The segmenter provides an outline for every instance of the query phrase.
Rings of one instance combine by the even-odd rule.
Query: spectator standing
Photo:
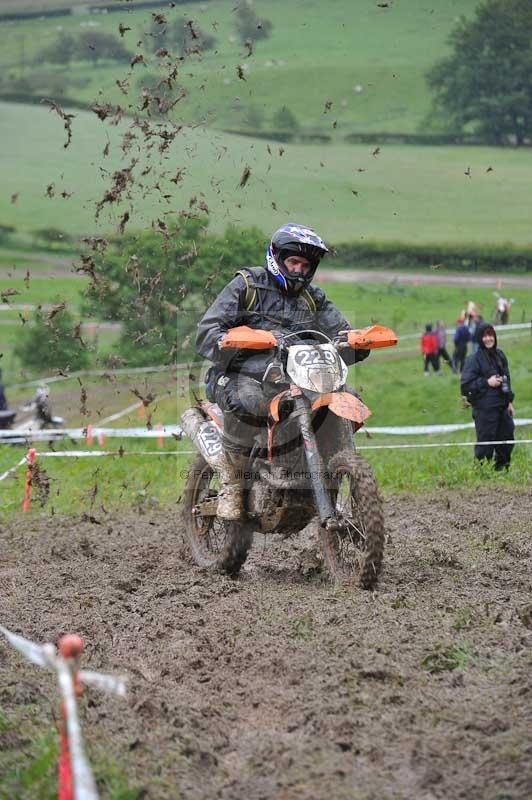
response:
[[[450,356],[446,348],[447,334],[444,322],[438,319],[435,330],[438,346],[438,360],[442,359],[454,372]]]
[[[2,378],[2,371],[0,368],[0,411],[4,411],[8,410],[8,406],[7,401],[5,394]]]
[[[454,349],[452,361],[455,372],[461,373],[462,371],[467,354],[467,350],[468,344],[471,339],[471,335],[468,327],[463,318],[459,318],[456,323],[456,327],[453,339],[454,343]]]
[[[491,324],[484,323],[479,330],[479,350],[467,358],[461,375],[461,392],[472,406],[477,438],[475,449],[475,457],[479,460],[492,460],[495,453],[495,470],[509,468],[513,444],[482,444],[482,442],[507,441],[514,439],[513,403],[514,395],[512,389],[508,361],[503,351],[497,348],[496,332]]]
[[[495,291],[493,295],[497,298],[496,303],[494,317],[494,323],[504,325],[508,324],[510,309],[514,302],[514,298],[508,299],[504,298]]]
[[[435,374],[439,373],[438,340],[436,334],[433,330],[431,324],[427,324],[425,327],[425,332],[420,338],[420,347],[423,358],[425,376],[429,376],[429,366],[431,364]]]

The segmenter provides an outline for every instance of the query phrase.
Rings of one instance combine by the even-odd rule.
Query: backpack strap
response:
[[[310,292],[306,289],[303,289],[302,295],[305,299],[313,316],[316,316],[317,308],[316,303]]]
[[[234,276],[240,275],[244,280],[246,286],[244,300],[244,307],[246,311],[251,311],[255,301],[256,297],[257,291],[255,287],[250,285],[250,279],[252,276],[248,270],[243,269],[237,271]]]

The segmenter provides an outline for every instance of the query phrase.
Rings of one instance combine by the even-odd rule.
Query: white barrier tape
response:
[[[363,427],[362,432],[366,431],[371,434],[411,435],[447,433],[474,428],[474,422],[469,423],[445,424],[438,425],[406,426],[380,427]],[[526,418],[521,419],[514,419],[514,424],[516,427],[532,425],[532,419]]]
[[[119,696],[126,696],[126,685],[123,679],[115,676],[95,672],[87,670],[80,670],[78,673],[80,680],[84,683],[103,692],[115,694]]]
[[[0,430],[0,441],[4,440],[13,443],[14,439],[18,442],[54,441],[68,438],[72,440],[86,440],[88,427],[83,428],[61,429],[47,429],[31,431],[16,431],[18,429]],[[142,438],[147,439],[170,438],[181,438],[183,434],[182,428],[178,425],[166,425],[159,429],[153,428],[149,430],[145,427],[114,428],[92,427],[91,432],[94,439],[101,435],[111,438]]]
[[[76,429],[55,429],[35,431],[34,433],[23,435],[14,430],[0,430],[0,439],[12,444],[21,444],[29,442],[61,440],[67,438],[74,440],[85,440],[87,436],[87,428],[78,428]],[[146,428],[92,428],[93,439],[101,434],[109,438],[140,438],[147,439],[170,438],[181,439],[185,435],[180,425],[168,425],[160,429],[147,430]],[[364,427],[364,430],[371,434],[407,435],[433,434],[446,433],[474,428],[474,422],[465,423],[411,426],[400,426]],[[532,425],[532,418],[517,418],[513,420],[516,427]]]
[[[55,646],[51,644],[39,645],[11,632],[0,625],[0,631],[11,645],[32,663],[38,666],[56,670],[59,688],[64,702],[70,761],[72,771],[74,796],[75,800],[98,800],[98,795],[91,769],[85,755],[78,716],[73,677],[69,663],[56,650]],[[103,691],[124,695],[126,690],[124,681],[119,677],[81,670],[78,674],[79,680]]]
[[[128,414],[133,412],[139,408],[143,405],[142,401],[138,401],[124,409],[109,416],[100,421],[102,425],[112,422]]]
[[[36,458],[56,458],[64,457],[69,458],[116,457],[120,458],[130,456],[154,457],[169,456],[181,456],[198,455],[198,450],[189,450],[175,451],[84,451],[80,452],[74,451],[52,451],[38,452]],[[446,442],[395,444],[371,445],[356,445],[356,450],[377,450],[410,449],[457,447],[472,447],[478,445],[489,445],[510,444],[515,445],[532,443],[532,439],[519,439],[517,440],[507,440],[485,441],[479,442],[472,440],[465,442]],[[20,464],[25,463],[25,459]]]
[[[55,669],[57,662],[61,657],[53,644],[47,643],[40,645],[12,632],[0,624],[0,631],[6,638],[13,648],[17,649],[26,659],[41,667]],[[106,692],[113,693],[123,696],[126,692],[126,685],[123,678],[106,674],[81,670],[79,674],[80,680],[84,681],[84,676],[87,677],[87,684]]]
[[[532,443],[532,439],[521,439],[517,440],[510,440],[488,441],[478,442],[473,440],[468,442],[453,442],[437,443],[439,442],[421,444],[417,443],[407,444],[377,445],[365,445],[357,446],[357,450],[403,449],[416,449],[444,447],[470,447],[478,445],[491,445],[510,444],[514,445],[521,444],[528,444]]]
[[[24,456],[19,462],[9,469],[0,475],[0,482],[7,478],[8,477],[12,474],[21,466],[26,463],[26,456]]]
[[[158,456],[181,455],[181,451],[170,451],[56,451],[38,452],[36,457],[71,457],[76,458],[110,456],[124,457],[127,456]],[[198,452],[196,451],[182,451],[188,453]]]

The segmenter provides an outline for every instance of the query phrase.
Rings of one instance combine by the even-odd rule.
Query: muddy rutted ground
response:
[[[298,541],[259,540],[241,581],[208,575],[190,565],[179,536],[176,511],[101,516],[102,524],[54,518],[11,521],[2,532],[0,619],[7,627],[40,641],[53,640],[66,631],[78,631],[88,644],[84,662],[92,668],[128,672],[131,689],[128,701],[101,699],[92,692],[83,712],[87,740],[99,740],[127,771],[132,784],[146,786],[145,798],[309,799],[462,798],[485,800],[524,800],[532,795],[532,656],[532,499],[526,495],[500,492],[494,487],[471,496],[438,494],[428,498],[399,497],[386,502],[389,541],[379,590],[371,595],[323,583]],[[20,703],[34,703],[44,723],[55,704],[54,685],[0,642],[0,705],[8,716],[20,713]]]

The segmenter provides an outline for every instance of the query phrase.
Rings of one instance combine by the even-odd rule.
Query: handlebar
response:
[[[379,325],[374,325],[361,329],[354,329],[342,331],[333,339],[322,332],[312,329],[306,329],[276,336],[271,330],[253,329],[248,326],[238,326],[227,331],[219,342],[219,349],[229,348],[236,349],[265,350],[285,345],[287,339],[294,337],[300,337],[305,334],[321,337],[325,342],[332,343],[339,349],[347,347],[355,349],[373,349],[396,345],[398,340],[397,335],[389,328]]]

